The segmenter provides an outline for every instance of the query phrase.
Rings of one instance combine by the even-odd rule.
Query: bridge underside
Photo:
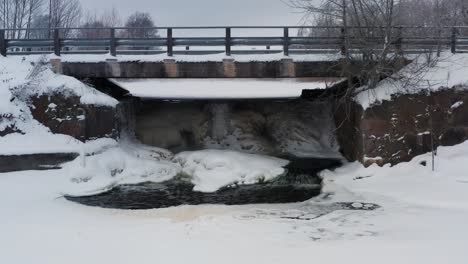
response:
[[[156,78],[128,79],[124,78],[106,79],[107,86],[112,90],[121,90],[122,95],[145,99],[164,100],[186,100],[190,101],[197,100],[219,100],[223,101],[242,100],[268,100],[291,99],[301,98],[306,92],[315,92],[323,95],[334,91],[338,88],[346,84],[344,78],[313,78],[309,78],[253,79],[252,78],[222,79],[209,79],[205,78],[191,79],[168,79]],[[101,84],[96,86],[102,87],[106,85]]]
[[[166,60],[159,62],[142,62],[138,61],[132,62],[108,61],[102,62],[62,62],[58,61],[56,67],[63,74],[75,77],[80,79],[89,78],[294,78],[317,77],[340,77],[342,74],[342,64],[338,61],[295,61],[288,59],[276,61],[263,61],[241,62],[227,59],[219,62],[180,62],[173,60]]]

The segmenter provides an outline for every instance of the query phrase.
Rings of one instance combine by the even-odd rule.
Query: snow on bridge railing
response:
[[[402,26],[389,28],[379,27],[319,27],[297,26],[236,26],[226,27],[210,26],[208,27],[169,27],[135,28],[122,27],[108,28],[40,28],[0,29],[0,54],[4,56],[8,55],[29,54],[43,54],[54,53],[59,56],[63,54],[102,54],[109,53],[113,56],[133,54],[166,54],[171,57],[175,54],[200,55],[224,53],[228,56],[235,54],[266,54],[270,53],[301,54],[352,53],[360,53],[364,50],[379,51],[384,45],[391,46],[391,51],[399,53],[419,53],[433,50],[450,49],[452,53],[461,52],[468,52],[468,27],[436,27]]]

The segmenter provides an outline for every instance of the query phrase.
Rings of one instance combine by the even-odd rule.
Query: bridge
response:
[[[239,78],[338,77],[342,71],[338,62],[345,54],[359,54],[370,51],[374,53],[381,52],[384,46],[389,53],[403,56],[440,50],[449,50],[453,53],[468,52],[468,27],[395,27],[389,28],[347,27],[271,26],[256,27],[250,26],[216,27],[206,27],[102,28],[64,28],[0,29],[0,54],[4,56],[40,54],[54,54],[58,57],[56,67],[61,73],[79,78]],[[87,60],[87,55],[104,55],[99,59]],[[63,56],[76,56],[80,59],[68,60]],[[243,56],[245,60],[239,61],[238,56]]]

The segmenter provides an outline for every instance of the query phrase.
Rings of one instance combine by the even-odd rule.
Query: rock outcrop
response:
[[[393,165],[410,160],[416,156],[429,152],[439,146],[452,146],[468,140],[468,91],[455,87],[451,89],[447,89],[434,92],[429,95],[427,93],[394,95],[391,101],[385,101],[378,105],[371,106],[365,110],[354,102],[350,102],[347,106],[340,105],[335,115],[338,129],[337,136],[344,155],[351,160],[359,160],[368,166],[374,163],[381,165],[389,163]]]
[[[57,93],[50,95],[43,95],[32,98],[31,111],[34,118],[50,129],[53,133],[69,135],[82,141],[104,137],[111,138],[117,138],[119,134],[116,111],[115,107],[88,105],[80,103],[80,97],[76,96],[67,96]]]

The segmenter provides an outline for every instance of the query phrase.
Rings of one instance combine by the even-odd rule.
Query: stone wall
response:
[[[117,117],[115,108],[110,107],[89,105],[81,104],[80,97],[74,96],[67,96],[60,94],[54,94],[52,95],[44,95],[32,98],[32,102],[31,111],[34,118],[50,129],[53,133],[69,135],[83,141],[91,139],[106,137],[117,138],[119,134]]]
[[[452,146],[468,140],[468,91],[455,88],[435,92],[430,95],[424,94],[402,95],[396,96],[391,100],[364,110],[355,103],[349,103],[346,107],[342,104],[336,108],[335,117],[338,129],[338,138],[344,155],[350,160],[358,160],[367,165],[374,163],[381,165],[389,163],[393,165],[402,162],[409,161],[414,157],[431,151],[432,146]]]
[[[336,129],[336,135],[340,148],[340,152],[347,160],[352,161],[360,161],[363,155],[361,131],[360,130],[359,125],[361,121],[362,112],[362,108],[353,101],[351,100],[345,102],[337,102],[334,108],[334,114]]]

